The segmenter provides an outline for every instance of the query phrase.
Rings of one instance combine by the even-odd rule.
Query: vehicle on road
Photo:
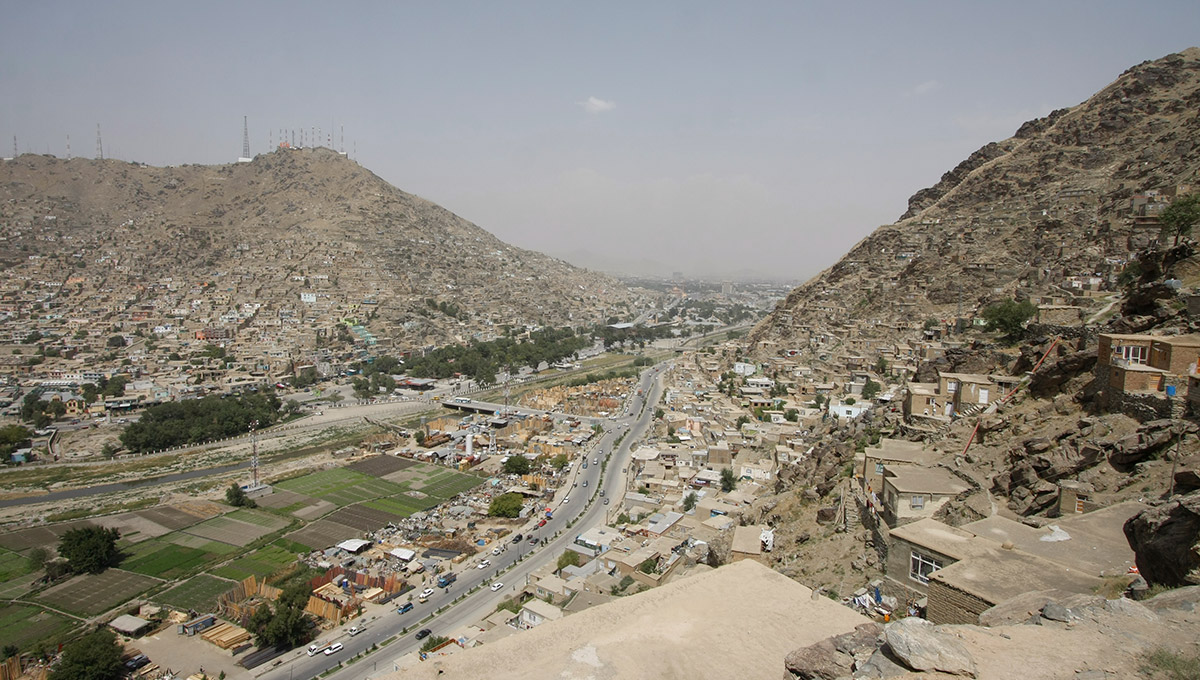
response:
[[[320,652],[325,648],[325,644],[316,643],[312,643],[309,647],[307,651],[308,656],[313,656]]]
[[[477,565],[477,569],[486,569],[491,565],[490,560],[484,559]]]
[[[518,533],[513,538],[511,542],[515,544],[519,543],[523,538],[523,535]]]
[[[335,643],[331,645],[331,646],[324,650],[324,654],[328,656],[340,651],[343,647],[342,643]]]
[[[588,480],[584,480],[583,482],[583,486],[586,488],[588,485]]]
[[[569,503],[569,496],[563,498],[562,504],[566,504]]]
[[[547,521],[548,520],[543,519],[538,523],[537,527],[542,527],[546,525]]]
[[[356,626],[352,626],[348,631],[349,636],[355,636],[360,633],[361,633],[363,629]]]
[[[594,465],[598,464],[598,458],[593,457],[592,464]]]
[[[588,468],[588,464],[585,460],[582,464],[582,469],[586,469]]]
[[[421,640],[427,637],[432,634],[431,630],[427,628],[418,631],[415,636],[416,640]]]
[[[496,547],[492,550],[492,554],[497,556],[501,554],[502,550],[502,548],[500,547]]]
[[[495,582],[490,586],[490,590],[493,592],[499,591],[505,585],[501,582]]]
[[[453,573],[448,573],[443,575],[438,578],[437,583],[438,587],[447,587],[456,581],[457,575]]]
[[[413,603],[408,602],[401,605],[397,610],[397,614],[403,614],[407,612],[412,610],[414,607]]]
[[[423,603],[427,601],[430,596],[434,594],[435,591],[431,588],[425,588],[421,593],[419,597],[419,601]]]
[[[608,506],[610,498],[605,498],[603,504]]]
[[[603,497],[605,496],[605,490],[603,489],[601,489],[599,493],[600,496]]]
[[[531,534],[528,539],[528,542],[532,543],[536,543],[538,539],[537,538],[537,537]]]

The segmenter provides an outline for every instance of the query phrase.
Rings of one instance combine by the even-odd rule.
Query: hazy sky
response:
[[[1200,2],[789,2],[489,2],[270,3],[216,2],[5,2],[0,23],[0,152],[10,156],[14,134],[21,151],[65,156],[68,134],[74,156],[94,156],[96,123],[102,127],[106,156],[158,165],[231,162],[241,153],[242,115],[249,116],[252,152],[264,153],[279,129],[344,127],[346,148],[363,165],[403,190],[431,199],[511,243],[605,270],[803,279],[830,265],[856,241],[904,212],[908,195],[932,184],[977,147],[1009,136],[1027,119],[1080,103],[1132,65],[1200,43]]]

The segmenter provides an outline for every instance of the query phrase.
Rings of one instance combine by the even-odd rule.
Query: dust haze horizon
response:
[[[0,28],[0,150],[58,155],[94,156],[96,125],[102,129],[106,157],[158,165],[230,163],[241,155],[243,115],[248,117],[252,155],[271,151],[282,130],[321,130],[360,164],[406,192],[428,198],[509,242],[586,267],[621,274],[802,281],[820,272],[878,226],[897,220],[909,199],[986,143],[1010,137],[1023,122],[1084,101],[1130,67],[1196,45],[1200,3],[1020,2],[998,4],[934,2],[798,3],[488,3],[11,3]]]

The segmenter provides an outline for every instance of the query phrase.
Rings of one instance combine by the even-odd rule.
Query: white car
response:
[[[420,597],[427,598],[434,594],[435,591],[431,588],[426,588],[421,593]]]
[[[569,503],[569,496],[563,498],[562,504],[566,504]]]
[[[486,569],[491,565],[490,560],[484,559],[477,566],[478,569]]]
[[[504,587],[504,584],[501,582],[494,582],[490,587],[491,591],[494,592],[498,591]]]
[[[324,650],[324,655],[331,655],[341,650],[343,647],[342,643],[333,643],[331,646]]]
[[[496,547],[492,550],[492,554],[497,556],[501,554],[502,550],[500,547]]]
[[[349,628],[348,633],[351,636],[355,636],[363,630],[357,626],[353,626]]]

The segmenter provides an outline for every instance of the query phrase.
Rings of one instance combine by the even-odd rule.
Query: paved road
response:
[[[409,628],[399,640],[328,676],[333,680],[362,680],[392,672],[392,660],[421,646],[414,638],[415,630],[428,627],[436,634],[447,634],[494,611],[499,602],[525,586],[527,576],[546,563],[556,559],[576,536],[591,527],[605,523],[608,510],[618,511],[625,480],[620,471],[628,465],[631,444],[638,441],[648,427],[662,390],[658,379],[665,367],[661,364],[644,372],[638,384],[644,395],[633,394],[627,401],[624,414],[615,421],[603,421],[605,430],[588,455],[588,469],[582,469],[582,456],[571,471],[575,479],[557,493],[553,503],[553,516],[543,528],[533,528],[536,518],[518,532],[527,538],[531,534],[538,539],[537,547],[526,540],[505,543],[501,555],[486,554],[492,566],[478,570],[478,557],[456,568],[457,581],[448,588],[437,588],[427,603],[416,603],[413,610],[399,616],[392,608],[376,620],[366,622],[363,631],[352,638],[347,631],[350,623],[318,638],[321,643],[341,642],[345,647],[335,654],[308,656],[304,649],[290,652],[258,675],[261,680],[293,680],[313,677]],[[420,621],[478,585],[484,587],[428,622]],[[602,487],[613,503],[605,506],[597,491]],[[505,587],[493,593],[485,584],[501,581]],[[614,442],[623,432],[627,434],[615,452]],[[540,546],[541,539],[547,539],[547,545]]]

